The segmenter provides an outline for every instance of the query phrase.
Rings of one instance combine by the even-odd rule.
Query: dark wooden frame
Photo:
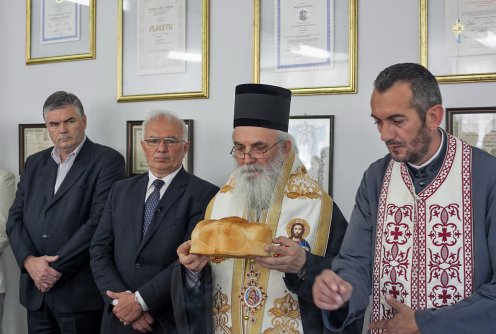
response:
[[[488,152],[495,156],[496,156],[496,113],[496,107],[470,107],[466,108],[446,108],[446,128],[447,132],[456,136],[468,142],[472,145]],[[487,114],[493,114],[493,125],[488,125],[488,131],[483,135],[485,136],[489,133],[493,133],[489,138],[495,139],[492,143],[495,143],[495,145],[491,145],[491,147],[485,147],[483,140],[480,145],[481,140],[479,140],[480,133],[477,134],[477,138],[475,138],[475,133],[468,134],[458,133],[455,128],[455,117],[460,116],[466,115],[471,117],[477,115],[484,115]]]
[[[33,123],[29,124],[18,124],[18,131],[19,153],[19,174],[22,174],[27,156],[27,148],[30,143],[27,143],[25,138],[26,136],[26,132],[33,129],[45,129],[48,136],[48,131],[44,123]],[[47,148],[48,148],[54,145],[50,138],[49,144],[30,154],[32,154]],[[34,144],[36,143],[31,143]]]

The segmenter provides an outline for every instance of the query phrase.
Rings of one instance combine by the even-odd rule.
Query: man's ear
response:
[[[284,154],[288,154],[291,150],[292,146],[292,142],[289,140],[287,141],[285,141],[283,145],[283,150]]]
[[[426,115],[425,123],[427,127],[431,130],[436,130],[440,125],[443,119],[444,113],[444,109],[442,105],[441,104],[437,104],[428,109]]]

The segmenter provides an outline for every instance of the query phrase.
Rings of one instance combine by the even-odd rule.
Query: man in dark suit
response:
[[[218,190],[216,186],[186,172],[182,166],[182,161],[188,150],[187,130],[183,121],[169,113],[158,112],[151,115],[143,124],[143,139],[141,143],[149,166],[149,172],[117,183],[112,187],[99,225],[93,239],[90,251],[91,255],[91,265],[97,285],[104,297],[106,305],[103,316],[101,333],[137,333],[135,332],[176,333],[170,295],[170,285],[172,268],[177,259],[176,249],[183,242],[188,239],[193,228],[201,219],[208,203]],[[155,201],[155,206],[150,204]]]
[[[29,333],[98,333],[103,304],[93,279],[89,263],[89,246],[103,209],[109,191],[113,182],[124,176],[124,158],[113,149],[92,142],[85,135],[87,121],[81,101],[73,94],[60,91],[48,96],[43,108],[43,116],[54,147],[32,155],[27,159],[24,172],[21,176],[14,202],[10,210],[7,225],[7,231],[12,249],[21,270],[20,287],[20,303],[27,308]]]

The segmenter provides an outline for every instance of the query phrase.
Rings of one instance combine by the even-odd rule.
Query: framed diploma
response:
[[[288,88],[296,95],[356,93],[357,71],[357,0],[338,1],[334,0],[254,0],[254,83],[260,83],[271,84]]]
[[[491,154],[496,157],[496,107],[483,107],[481,108],[447,108],[446,126],[447,132],[452,134],[467,142],[473,146],[477,147]]]
[[[209,86],[209,24],[209,0],[194,1],[180,0],[119,0],[118,37],[117,84],[118,88],[117,97],[118,102],[191,98],[207,98]]]
[[[440,83],[472,82],[481,81],[496,81],[496,1],[476,0],[420,0],[420,28],[421,64],[427,67],[436,77]]]
[[[33,64],[88,59],[94,59],[96,56],[95,37],[96,31],[96,9],[95,0],[26,0],[26,64]]]
[[[325,115],[323,116],[291,116],[289,122],[289,127],[288,131],[293,137],[298,148],[298,156],[305,166],[309,175],[319,183],[319,184],[327,193],[332,194],[333,154],[334,115]]]
[[[27,157],[35,153],[39,152],[43,150],[51,147],[54,145],[49,135],[49,133],[44,123],[40,123],[38,124],[19,124],[19,174],[22,174]]]
[[[127,141],[126,158],[127,166],[126,168],[128,176],[132,176],[147,172],[148,170],[148,166],[144,152],[141,145],[141,141],[143,138],[143,133],[142,126],[143,120],[139,120],[135,121],[127,121]],[[193,173],[193,119],[184,119],[188,132],[188,138],[187,140],[190,144],[188,152],[183,161],[183,166],[187,172]]]

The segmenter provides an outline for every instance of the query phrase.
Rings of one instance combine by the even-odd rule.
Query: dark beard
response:
[[[424,124],[420,130],[418,135],[414,138],[412,142],[412,146],[416,146],[420,145],[420,149],[416,152],[413,152],[405,157],[405,161],[415,165],[420,163],[426,156],[431,142],[431,138],[428,134],[427,130]]]
[[[391,156],[395,161],[400,162],[407,162],[415,165],[420,163],[425,157],[429,149],[430,144],[432,140],[428,133],[427,129],[424,123],[420,129],[416,137],[412,141],[409,146],[414,149],[419,146],[421,146],[419,150],[415,152],[410,152],[406,153],[404,157],[401,158],[391,152],[390,151]],[[386,145],[402,145],[403,143],[391,140],[391,141],[386,142]]]

